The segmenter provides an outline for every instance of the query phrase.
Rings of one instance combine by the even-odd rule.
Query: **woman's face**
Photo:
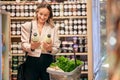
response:
[[[43,24],[48,20],[50,13],[50,11],[46,8],[40,8],[37,13],[38,22],[43,23]]]

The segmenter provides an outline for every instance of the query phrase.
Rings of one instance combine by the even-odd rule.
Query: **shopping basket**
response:
[[[50,80],[80,80],[81,70],[82,65],[81,65],[77,67],[72,71],[70,72],[64,72],[50,67],[47,68],[47,72],[48,72],[50,76]]]

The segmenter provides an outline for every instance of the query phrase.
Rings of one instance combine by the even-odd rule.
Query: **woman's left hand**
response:
[[[49,43],[43,42],[43,48],[47,51],[52,51],[52,43]]]

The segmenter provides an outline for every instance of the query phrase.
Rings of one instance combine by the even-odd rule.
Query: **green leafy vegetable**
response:
[[[63,56],[56,58],[56,62],[51,64],[50,67],[57,66],[65,72],[69,72],[73,70],[78,66],[83,64],[83,62],[79,60],[76,60],[77,64],[78,65],[75,65],[75,61],[73,60],[71,60]]]

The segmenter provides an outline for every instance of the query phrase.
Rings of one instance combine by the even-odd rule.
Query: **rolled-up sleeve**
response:
[[[61,42],[59,39],[58,32],[58,28],[55,27],[54,30],[53,34],[53,38],[54,40],[53,41],[52,54],[55,54],[59,52],[59,49]]]
[[[31,46],[29,42],[30,34],[30,32],[31,22],[27,22],[21,25],[21,45],[23,50],[27,52],[31,53]]]

